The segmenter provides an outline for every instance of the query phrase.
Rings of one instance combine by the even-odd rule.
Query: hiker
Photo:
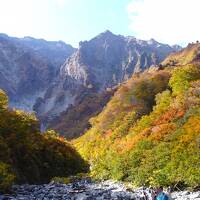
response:
[[[156,192],[152,194],[152,199],[155,200],[169,200],[169,199],[168,195],[163,192],[163,187],[161,187],[163,186],[159,187],[154,191]]]

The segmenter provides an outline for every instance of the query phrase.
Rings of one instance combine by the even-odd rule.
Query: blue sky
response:
[[[39,38],[44,38],[48,40],[62,40],[75,46],[78,46],[78,42],[82,40],[87,40],[108,29],[117,34],[132,35],[132,31],[128,28],[129,24],[128,14],[126,8],[130,0],[0,0],[0,32],[6,33],[10,35],[22,37],[26,35],[33,36]]]
[[[32,36],[38,38],[43,38],[49,40],[62,40],[77,47],[79,41],[88,40],[107,29],[116,34],[131,35],[141,39],[147,40],[153,38],[163,43],[176,44],[185,44],[193,41],[200,40],[200,29],[198,25],[199,24],[200,14],[199,10],[200,6],[200,0],[0,0],[0,32],[19,37],[28,36]]]

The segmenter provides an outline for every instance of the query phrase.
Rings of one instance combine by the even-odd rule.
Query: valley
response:
[[[53,0],[0,0],[0,200],[200,200],[200,29],[197,25],[200,18],[200,1],[193,0]]]
[[[200,176],[198,165],[200,159],[199,155],[200,119],[200,98],[199,94],[200,80],[200,46],[198,42],[190,44],[185,48],[161,44],[153,40],[147,41],[139,40],[133,37],[125,37],[107,31],[88,41],[81,42],[78,49],[72,47],[61,42],[50,42],[29,38],[11,38],[6,35],[0,34],[0,67],[1,71],[0,94],[0,192],[5,194],[0,195],[0,199],[99,199],[135,199],[142,200],[145,191],[148,200],[152,200],[149,193],[151,187],[157,187],[161,186],[173,188],[172,196],[174,200],[187,199],[198,200],[200,195],[198,191]],[[77,181],[70,181],[72,176],[79,177]],[[89,174],[89,178],[84,178],[84,174]],[[55,61],[56,54],[61,55]],[[41,133],[41,123],[44,127]],[[127,188],[127,182],[132,188]]]

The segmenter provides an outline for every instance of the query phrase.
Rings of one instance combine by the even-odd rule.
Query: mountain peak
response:
[[[127,37],[120,35],[116,35],[108,30],[104,31],[106,32],[101,33],[92,39],[88,41],[84,41],[79,43],[79,48],[76,53],[71,56],[61,68],[64,69],[64,74],[74,79],[79,82],[85,86],[89,85],[88,83],[96,86],[97,90],[104,90],[108,87],[112,87],[116,84],[131,77],[132,74],[136,72],[143,71],[148,68],[152,65],[155,65],[162,61],[168,55],[172,52],[174,52],[174,49],[168,45],[162,44],[152,39],[149,41],[151,42],[149,45],[148,41],[139,40],[134,37]],[[159,53],[157,49],[161,47],[159,50]],[[62,75],[63,74],[63,70],[61,70]]]
[[[156,42],[158,42],[154,39],[152,38],[148,41]]]
[[[148,44],[157,44],[160,43],[155,40],[156,39],[151,38],[152,39],[148,40]]]
[[[109,30],[107,30],[102,33],[102,34],[113,35],[113,33]]]
[[[108,40],[119,37],[119,36],[112,33],[111,31],[107,30],[99,34],[90,40],[89,41],[85,40],[87,41],[80,41],[79,44],[79,49],[88,44],[88,43],[95,42],[95,43],[97,42],[99,43],[100,41],[100,43],[105,40]]]
[[[104,37],[102,38],[106,37],[109,37],[118,36],[114,34],[110,31],[108,30],[107,30],[103,32],[98,35],[96,35],[98,36],[94,38]]]

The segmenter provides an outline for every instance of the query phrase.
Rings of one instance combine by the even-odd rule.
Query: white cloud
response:
[[[200,28],[199,24],[200,16],[200,0],[134,0],[128,4],[127,9],[131,22],[129,27],[134,33],[138,38],[144,39],[148,39],[153,38],[161,42],[172,44],[178,43],[181,44],[198,40],[200,40]]]

